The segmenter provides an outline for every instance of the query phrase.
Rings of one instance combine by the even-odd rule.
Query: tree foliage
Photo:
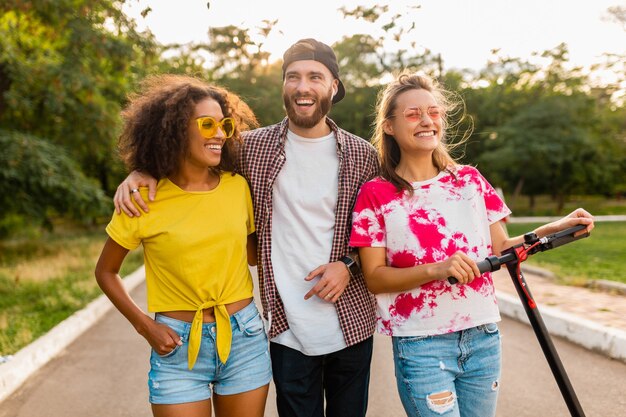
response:
[[[209,54],[215,63],[211,76],[211,80],[235,91],[250,105],[262,125],[275,123],[283,119],[284,115],[282,95],[282,71],[280,62],[268,63],[269,53],[263,50],[264,41],[271,32],[276,21],[265,20],[258,30],[261,40],[254,40],[249,30],[230,26],[209,28],[209,41],[203,47],[205,52]]]
[[[157,59],[155,41],[149,33],[140,33],[135,30],[135,23],[121,12],[122,1],[108,0],[81,0],[29,1],[4,1],[0,11],[0,128],[32,133],[66,149],[72,158],[76,159],[84,171],[99,179],[103,188],[109,192],[111,174],[121,170],[112,163],[119,125],[119,112],[127,94],[151,67],[152,61]]]
[[[50,227],[54,217],[62,214],[86,223],[91,222],[94,218],[110,213],[111,203],[105,196],[97,182],[86,177],[64,149],[47,141],[31,135],[0,130],[0,147],[4,150],[0,155],[0,204],[2,208],[2,216],[0,216],[0,236],[6,235],[10,230],[10,224],[6,221],[18,215],[26,216],[30,222]]]
[[[617,187],[616,180],[624,170],[619,161],[626,155],[615,130],[607,135],[608,115],[615,113],[614,104],[610,99],[612,87],[589,89],[589,80],[580,67],[568,68],[568,47],[563,44],[539,54],[546,62],[541,66],[519,59],[497,57],[480,73],[480,79],[463,90],[467,105],[476,123],[474,133],[468,146],[468,161],[480,163],[481,168],[491,180],[517,196],[523,193],[527,195],[550,194],[556,199],[560,208],[571,194],[603,192],[609,194]]]
[[[558,198],[561,209],[565,197],[574,193],[584,193],[588,185],[598,182],[594,176],[596,165],[580,163],[582,161],[597,161],[598,152],[593,142],[593,137],[589,126],[581,122],[581,117],[589,108],[581,107],[574,97],[559,96],[546,98],[519,112],[498,130],[497,141],[503,143],[492,151],[482,155],[480,161],[494,170],[510,184],[516,184],[520,192],[523,184],[525,193],[533,195],[551,194]]]
[[[0,223],[19,212],[46,223],[54,213],[91,218],[102,202],[88,191],[93,185],[88,178],[96,179],[102,191],[110,194],[124,173],[115,151],[120,124],[119,112],[140,79],[152,73],[179,73],[197,76],[232,89],[248,102],[263,125],[279,122],[284,117],[281,62],[271,62],[266,43],[277,27],[278,20],[265,19],[255,28],[207,26],[207,40],[186,44],[159,45],[150,32],[138,32],[135,21],[122,13],[123,0],[8,0],[0,3],[0,130],[10,152],[1,171],[4,178],[1,191],[4,207]],[[371,6],[343,7],[337,10],[348,20],[357,20],[370,28],[366,33],[355,33],[344,37],[332,45],[338,57],[341,77],[346,88],[346,97],[332,108],[331,116],[340,126],[366,139],[370,137],[376,97],[382,85],[402,70],[426,73],[463,98],[468,117],[455,116],[456,140],[471,132],[460,156],[463,163],[478,164],[489,180],[509,193],[549,194],[562,203],[573,193],[623,194],[626,190],[626,111],[625,107],[626,71],[624,55],[606,55],[605,61],[591,68],[615,73],[614,83],[598,83],[584,69],[571,66],[567,45],[561,44],[546,51],[538,51],[532,60],[503,56],[498,49],[480,71],[445,68],[445,57],[429,48],[430,33],[422,33],[420,7],[387,2]],[[611,20],[624,25],[624,8],[617,7],[607,10]],[[64,181],[61,170],[52,170],[54,163],[68,171]],[[19,182],[17,176],[31,177],[32,184]],[[24,161],[25,167],[16,168],[15,161]],[[142,14],[143,18],[152,11],[149,7]],[[14,148],[18,143],[31,149]]]

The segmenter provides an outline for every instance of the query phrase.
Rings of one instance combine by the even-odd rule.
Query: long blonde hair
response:
[[[431,93],[443,111],[441,139],[437,147],[432,153],[432,162],[439,171],[447,170],[454,175],[454,169],[458,164],[450,154],[450,151],[464,141],[470,135],[465,135],[461,141],[453,145],[448,144],[446,135],[449,124],[448,116],[459,109],[463,110],[463,101],[456,95],[446,90],[433,80],[425,75],[420,75],[403,72],[393,81],[386,86],[378,95],[372,143],[378,150],[381,162],[381,176],[396,186],[398,191],[405,190],[412,194],[413,188],[411,184],[395,172],[400,161],[401,151],[394,137],[386,133],[383,128],[386,121],[392,118],[396,110],[398,97],[406,91],[423,89]]]

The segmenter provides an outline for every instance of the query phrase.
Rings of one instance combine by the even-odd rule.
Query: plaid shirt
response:
[[[273,184],[285,162],[285,145],[288,128],[288,119],[286,118],[280,123],[244,133],[244,141],[238,156],[239,171],[249,182],[253,199],[256,229],[259,242],[259,264],[258,271],[263,312],[266,319],[271,317],[269,335],[270,339],[280,334],[289,328],[283,304],[276,287],[271,260],[272,196]],[[366,181],[378,174],[379,167],[377,154],[374,148],[366,141],[341,129],[331,120],[327,118],[327,123],[336,136],[339,165],[338,197],[335,216],[334,234],[329,262],[336,261],[349,252],[352,210],[360,186]],[[355,344],[367,338],[373,334],[375,326],[375,300],[366,287],[363,276],[359,274],[351,279],[345,291],[335,304],[337,309],[340,324],[347,346]]]

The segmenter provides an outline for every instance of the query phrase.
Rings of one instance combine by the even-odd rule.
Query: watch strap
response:
[[[357,260],[355,260],[348,256],[344,256],[339,260],[342,262],[346,265],[348,269],[351,276],[353,277],[358,274],[360,273],[360,269],[356,261]]]

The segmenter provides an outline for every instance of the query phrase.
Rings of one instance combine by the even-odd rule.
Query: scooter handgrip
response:
[[[489,258],[477,262],[477,265],[480,272],[483,273],[492,271],[492,263]]]

